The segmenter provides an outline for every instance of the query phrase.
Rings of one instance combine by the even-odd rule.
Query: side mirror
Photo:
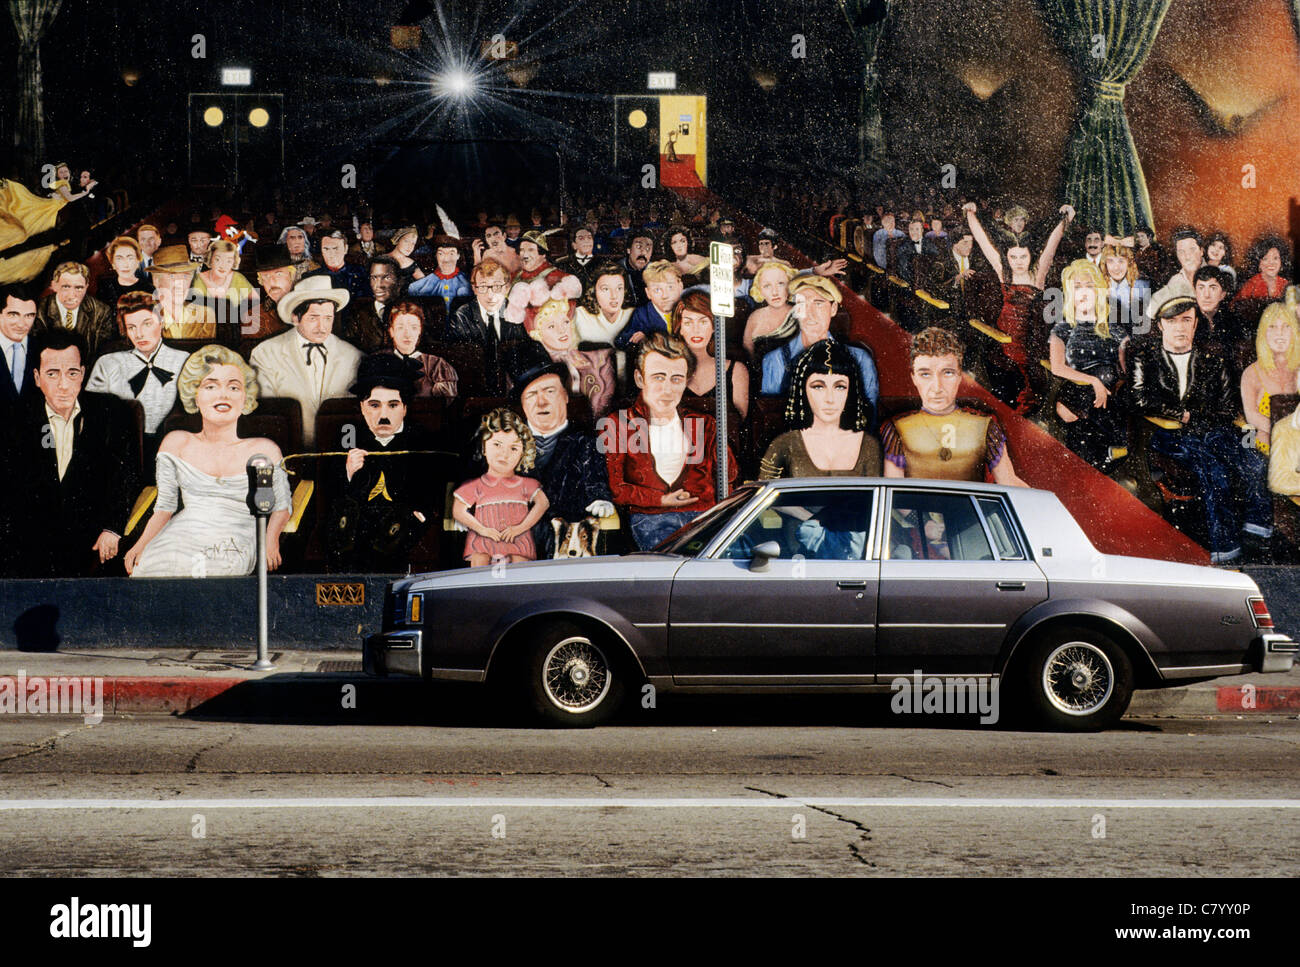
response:
[[[753,555],[750,562],[749,569],[753,572],[763,572],[767,570],[772,559],[781,557],[781,548],[777,541],[767,541],[757,545],[753,549]]]

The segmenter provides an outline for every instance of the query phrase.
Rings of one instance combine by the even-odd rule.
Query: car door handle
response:
[[[849,590],[862,591],[866,590],[867,584],[866,580],[841,580],[836,582],[838,588],[844,590]]]
[[[1000,581],[996,583],[996,588],[1001,591],[1023,591],[1026,587],[1026,583],[1022,581]]]

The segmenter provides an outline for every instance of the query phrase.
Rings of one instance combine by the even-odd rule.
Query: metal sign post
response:
[[[728,459],[728,387],[726,383],[726,320],[734,316],[735,308],[734,261],[733,246],[715,241],[710,243],[709,261],[711,310],[714,318],[715,374],[715,417],[717,442],[715,496],[719,501],[727,497],[729,476]]]

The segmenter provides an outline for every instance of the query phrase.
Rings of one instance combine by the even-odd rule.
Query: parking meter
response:
[[[273,485],[273,474],[274,468],[269,458],[262,454],[255,454],[248,460],[247,467],[249,486],[247,504],[250,510],[256,517],[263,518],[270,516],[274,504]]]
[[[268,521],[274,506],[273,481],[274,466],[268,457],[259,453],[249,459],[246,466],[249,482],[247,505],[256,519],[257,533],[256,549],[258,597],[258,657],[252,668],[260,670],[267,670],[273,667],[268,655],[268,642],[266,538]]]

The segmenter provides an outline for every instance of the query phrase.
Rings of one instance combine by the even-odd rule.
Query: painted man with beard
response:
[[[286,246],[275,244],[262,243],[256,248],[257,278],[260,288],[258,296],[250,308],[250,314],[241,327],[241,336],[258,339],[278,334],[289,328],[279,318],[277,305],[291,290],[297,279],[297,269]]]
[[[545,233],[530,231],[523,236],[518,247],[520,269],[513,279],[504,315],[507,321],[523,325],[526,331],[531,333],[537,309],[550,300],[568,300],[571,315],[582,292],[581,281],[548,262],[548,247]]]
[[[650,262],[653,251],[653,237],[647,232],[633,230],[628,238],[627,253],[621,263],[628,291],[634,294],[637,306],[645,305],[648,301],[645,284],[641,274]]]
[[[507,244],[504,231],[498,223],[490,223],[484,231],[483,239],[475,239],[472,245],[475,265],[486,257],[491,258],[503,265],[512,277],[519,269],[519,257],[514,248]]]

